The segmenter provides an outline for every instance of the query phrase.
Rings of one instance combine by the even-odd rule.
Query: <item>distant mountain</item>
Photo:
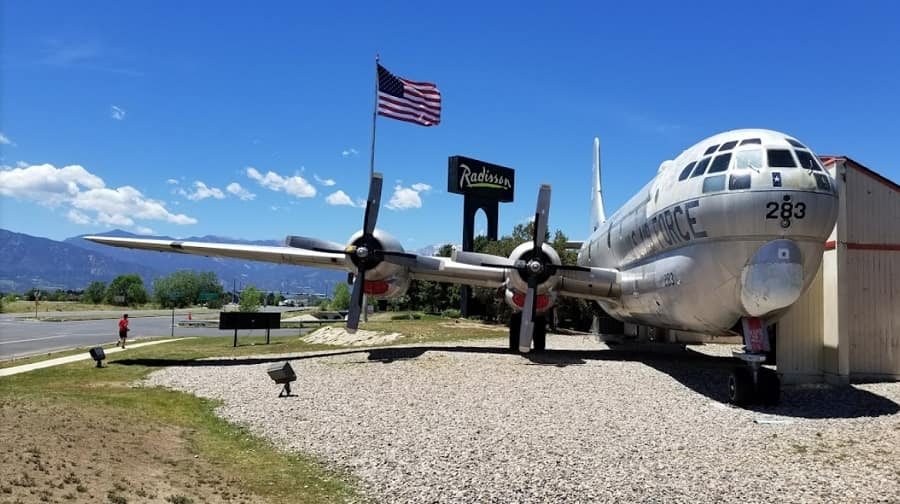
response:
[[[147,282],[159,275],[158,271],[140,264],[120,260],[98,252],[85,249],[66,243],[0,229],[0,292],[22,292],[32,287],[38,287],[44,289],[80,289],[97,280],[107,282],[124,273],[137,273]]]
[[[0,291],[23,291],[32,287],[70,289],[82,289],[95,280],[107,282],[121,274],[138,273],[150,289],[153,278],[167,275],[177,270],[213,271],[227,290],[253,284],[259,289],[286,292],[331,292],[334,283],[346,280],[346,272],[242,260],[214,258],[118,248],[98,244],[84,240],[84,235],[69,238],[61,242],[0,229]],[[277,240],[251,241],[211,236],[185,238],[184,241],[223,242],[262,245],[281,245]],[[172,239],[164,236],[140,236],[120,230],[100,234],[106,236]]]

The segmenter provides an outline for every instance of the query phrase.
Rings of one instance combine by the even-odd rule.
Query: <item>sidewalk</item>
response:
[[[63,357],[55,358],[29,364],[0,369],[0,377],[8,376],[22,373],[38,369],[85,360],[92,360],[87,349],[82,353]],[[177,338],[171,339],[129,344],[125,349],[117,347],[108,349],[104,347],[104,352],[107,356],[130,349],[176,341],[189,338]]]

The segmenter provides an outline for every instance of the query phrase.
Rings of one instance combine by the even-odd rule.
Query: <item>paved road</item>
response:
[[[35,321],[9,315],[0,315],[0,360],[5,360],[63,350],[72,348],[112,343],[117,340],[117,319],[111,319],[57,322]],[[129,341],[139,340],[147,337],[170,336],[172,332],[170,315],[153,317],[135,317],[131,319]],[[220,331],[214,328],[197,328],[175,327],[174,332],[175,337],[196,336],[224,336],[233,335],[233,331]],[[274,336],[299,335],[299,329],[281,329],[270,332]],[[258,330],[250,331],[239,331],[239,338],[251,335],[264,335],[265,331]],[[182,318],[176,316],[176,323]]]

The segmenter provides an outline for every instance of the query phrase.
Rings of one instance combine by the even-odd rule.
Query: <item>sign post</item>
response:
[[[512,202],[514,198],[514,183],[515,173],[513,169],[462,156],[451,156],[448,160],[448,192],[464,195],[462,251],[473,251],[475,227],[475,216],[479,210],[483,211],[487,219],[487,238],[495,241],[498,237],[499,202]],[[460,286],[460,312],[463,317],[469,316],[470,290],[469,286]]]

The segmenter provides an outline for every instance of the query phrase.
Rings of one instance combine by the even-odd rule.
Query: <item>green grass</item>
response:
[[[0,404],[9,405],[49,400],[75,410],[85,408],[104,412],[112,423],[125,426],[138,422],[157,422],[184,428],[190,444],[198,455],[215,463],[229,480],[242,489],[260,496],[267,502],[302,503],[338,502],[359,497],[350,476],[333,472],[308,456],[278,452],[267,440],[253,436],[244,428],[231,424],[213,414],[218,402],[171,390],[131,386],[154,370],[196,359],[212,357],[223,358],[320,350],[334,350],[341,347],[306,344],[296,336],[273,337],[267,346],[264,336],[239,338],[240,347],[232,348],[232,336],[194,338],[129,350],[109,356],[103,369],[95,369],[89,360],[0,378]],[[396,343],[427,343],[506,336],[504,332],[455,323],[451,320],[426,317],[420,320],[373,322],[363,325],[362,329],[397,332],[404,334]],[[81,349],[65,353],[85,352]]]

